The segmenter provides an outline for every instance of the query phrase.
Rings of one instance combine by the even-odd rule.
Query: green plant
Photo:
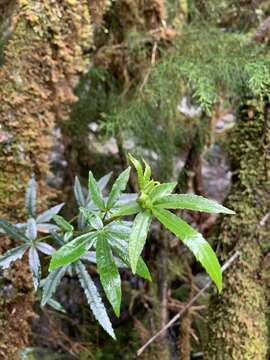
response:
[[[49,304],[61,310],[61,305],[56,302],[52,298],[61,280],[66,273],[77,276],[84,291],[90,307],[95,317],[103,328],[115,339],[115,335],[110,320],[96,285],[87,270],[86,263],[91,262],[96,264],[101,284],[108,299],[116,315],[120,315],[121,295],[121,283],[119,268],[131,268],[132,272],[151,282],[151,275],[141,255],[153,217],[154,217],[179,238],[192,252],[205,269],[220,291],[222,287],[222,276],[219,262],[214,252],[203,236],[168,209],[186,209],[199,211],[230,214],[234,212],[215,202],[196,195],[186,194],[171,194],[177,183],[160,183],[151,179],[151,167],[144,161],[145,167],[137,160],[130,155],[130,160],[137,172],[139,188],[139,194],[124,194],[129,179],[131,168],[129,167],[118,176],[113,185],[108,197],[103,195],[103,191],[110,179],[111,173],[106,175],[97,182],[90,170],[89,174],[88,193],[84,191],[78,178],[75,178],[74,193],[80,213],[69,222],[58,214],[64,204],[58,205],[46,211],[35,218],[36,186],[34,179],[30,180],[26,194],[26,206],[29,216],[27,223],[13,225],[4,220],[0,220],[0,226],[4,232],[15,240],[23,241],[23,245],[14,248],[0,257],[0,266],[7,269],[13,261],[21,258],[29,248],[29,265],[33,275],[34,289],[42,293],[41,298],[41,306]],[[48,276],[40,281],[40,264],[38,250],[51,257]],[[56,250],[44,240],[52,241],[60,248]],[[39,238],[38,234],[44,230],[51,233]],[[126,221],[126,216],[136,215],[134,221]],[[47,223],[52,219],[57,225]],[[77,219],[77,226],[72,225]]]

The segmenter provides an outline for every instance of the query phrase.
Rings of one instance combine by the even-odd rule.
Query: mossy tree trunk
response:
[[[11,34],[4,46],[2,66],[0,68],[1,89],[0,94],[0,216],[13,222],[25,219],[24,209],[24,193],[27,181],[34,174],[39,183],[39,205],[44,208],[53,194],[46,186],[46,177],[49,171],[48,154],[51,144],[51,133],[57,121],[63,119],[68,115],[70,106],[74,101],[73,89],[78,75],[84,68],[83,48],[87,45],[90,34],[90,26],[87,1],[68,0],[58,1],[20,0],[7,2],[0,0],[1,39],[5,38],[6,34]],[[0,359],[17,359],[17,350],[29,344],[31,333],[31,318],[33,314],[32,308],[34,297],[26,260],[13,265],[11,269],[1,274],[2,289],[9,289],[1,293],[0,314]],[[15,245],[13,240],[1,240],[1,253]]]
[[[224,276],[224,288],[222,294],[213,298],[210,306],[208,319],[209,335],[209,341],[206,347],[205,359],[218,360],[262,360],[267,359],[268,336],[267,321],[267,305],[268,291],[264,277],[267,272],[264,265],[264,249],[270,245],[270,222],[267,215],[270,210],[270,199],[269,195],[270,183],[270,150],[269,105],[261,101],[252,100],[247,102],[240,108],[236,127],[231,137],[229,148],[233,170],[233,182],[231,191],[226,205],[236,211],[236,216],[226,217],[221,221],[219,240],[221,248],[221,253],[223,261],[232,253],[238,249],[241,253],[241,260],[229,269]]]

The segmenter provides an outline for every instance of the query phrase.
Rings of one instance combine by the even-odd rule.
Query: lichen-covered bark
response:
[[[263,267],[263,249],[270,245],[270,221],[262,221],[270,208],[270,199],[269,195],[270,183],[270,144],[269,107],[261,101],[252,100],[245,103],[240,110],[236,127],[231,137],[229,148],[233,169],[233,185],[226,205],[235,210],[237,215],[230,217],[226,217],[221,221],[220,234],[218,240],[222,249],[221,253],[224,261],[234,250],[241,250],[241,260],[229,269],[224,276],[224,290],[220,296],[213,298],[209,311],[208,323],[209,327],[209,341],[206,347],[205,359],[214,360],[262,360],[267,359],[268,336],[267,321],[267,291],[266,282],[263,278],[265,271]]]
[[[40,203],[41,207],[45,206],[51,193],[46,185],[46,177],[49,171],[48,156],[51,132],[57,121],[65,119],[69,112],[70,106],[74,101],[73,88],[77,81],[77,76],[85,67],[85,60],[83,54],[84,48],[88,46],[91,32],[87,4],[87,0],[64,0],[60,1],[44,0],[18,0],[11,2],[0,1],[1,20],[7,18],[6,24],[10,26],[11,36],[4,49],[4,62],[0,69],[0,81],[1,85],[0,96],[0,217],[15,221],[21,220],[25,215],[23,210],[24,200],[24,192],[27,180],[34,174],[39,182]],[[32,315],[33,296],[27,266],[24,261],[19,264],[15,264],[10,271],[5,271],[2,275],[1,280],[2,284],[10,284],[11,291],[1,294],[0,311],[0,359],[15,359],[17,350],[27,344],[31,333],[30,319]],[[14,241],[1,239],[1,252],[14,245]]]

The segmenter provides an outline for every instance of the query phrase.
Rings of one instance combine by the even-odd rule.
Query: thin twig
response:
[[[139,89],[141,92],[143,88],[147,82],[151,73],[151,71],[155,64],[156,58],[157,46],[157,42],[155,42],[153,46],[151,58],[151,65],[148,70]]]
[[[270,216],[270,212],[268,212],[262,219],[259,224],[260,227],[264,226],[267,221],[269,220]]]
[[[184,312],[192,306],[205,291],[209,288],[213,281],[209,280],[203,288],[185,305],[181,311],[177,314],[160,330],[143,345],[137,352],[137,356],[140,356],[149,345],[159,337],[169,328],[182,316]],[[222,272],[226,271],[232,264],[240,255],[240,251],[236,251],[225,263],[222,267]]]

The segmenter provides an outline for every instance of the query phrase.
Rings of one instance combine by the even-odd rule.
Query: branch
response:
[[[169,328],[182,316],[184,312],[190,308],[205,291],[209,288],[213,281],[209,280],[203,288],[185,305],[181,311],[177,314],[160,330],[141,347],[137,352],[137,356],[140,356],[149,345],[159,337]],[[226,271],[232,264],[240,255],[240,251],[236,251],[225,263],[222,267],[222,272]]]

